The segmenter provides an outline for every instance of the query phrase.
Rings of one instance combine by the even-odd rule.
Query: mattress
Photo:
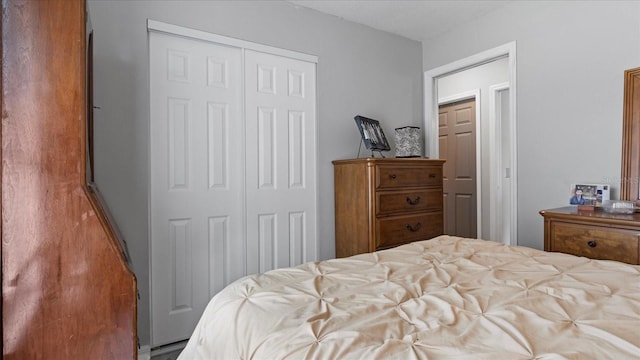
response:
[[[612,261],[592,260],[565,254],[545,252],[529,248],[505,246],[491,241],[442,236],[429,240],[416,242],[391,249],[339,259],[307,263],[296,267],[276,270],[243,278],[231,284],[212,298],[179,359],[555,359],[640,359],[640,267]]]

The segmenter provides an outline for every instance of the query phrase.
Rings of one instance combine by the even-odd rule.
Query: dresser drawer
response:
[[[411,187],[434,186],[442,184],[442,167],[408,167],[388,165],[378,165],[376,168],[377,179],[376,177],[376,189],[387,189],[405,187]]]
[[[560,252],[596,259],[613,260],[634,264],[638,263],[639,237],[640,232],[635,231],[584,225],[560,222],[552,222],[550,230],[550,250]]]
[[[395,214],[405,212],[413,212],[429,210],[435,210],[442,209],[443,205],[443,194],[441,189],[426,189],[422,190],[406,191],[376,192],[376,215],[384,215]]]
[[[376,250],[395,246],[413,241],[426,240],[442,234],[443,224],[443,215],[441,211],[429,213],[376,219]]]

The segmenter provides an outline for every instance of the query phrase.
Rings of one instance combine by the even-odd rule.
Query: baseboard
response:
[[[151,358],[151,350],[150,346],[146,345],[145,346],[141,346],[139,350],[138,351],[138,360],[150,360]]]
[[[184,349],[187,343],[187,341],[182,341],[178,342],[151,349],[151,356],[163,355],[164,354],[169,353],[180,350],[180,351]]]

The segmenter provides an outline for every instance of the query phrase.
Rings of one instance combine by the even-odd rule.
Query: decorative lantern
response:
[[[409,126],[395,128],[396,158],[417,157],[422,157],[422,151],[421,132],[419,127]]]

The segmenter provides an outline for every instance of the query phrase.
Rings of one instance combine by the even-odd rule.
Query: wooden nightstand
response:
[[[349,160],[334,160],[336,256],[343,257],[392,247],[414,241],[430,239],[443,233],[443,160],[432,160],[421,158],[362,158]]]
[[[595,259],[614,260],[631,264],[640,264],[640,214],[611,214],[599,209],[592,211],[580,211],[575,207],[570,206],[561,208],[539,211],[544,218],[544,250],[566,253]]]

